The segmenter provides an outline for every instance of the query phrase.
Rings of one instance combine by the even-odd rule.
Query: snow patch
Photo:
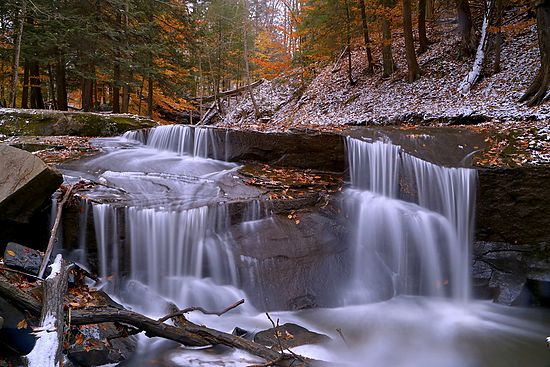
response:
[[[51,272],[46,279],[52,279],[56,277],[61,271],[61,266],[62,258],[61,254],[58,254],[55,259],[53,263],[49,266],[51,270]]]
[[[58,346],[58,339],[56,325],[56,317],[49,313],[46,316],[42,325],[35,333],[37,337],[36,343],[33,349],[26,357],[28,361],[28,366],[31,367],[60,366],[59,361],[55,362],[56,353]]]

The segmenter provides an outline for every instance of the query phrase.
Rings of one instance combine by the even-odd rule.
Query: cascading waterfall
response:
[[[122,136],[129,140],[134,140],[153,148],[163,150],[175,152],[181,155],[188,155],[205,158],[210,157],[216,159],[218,158],[217,143],[211,129],[205,128],[192,128],[188,126],[178,125],[165,125],[152,128],[146,132],[142,130],[132,131],[127,132]]]
[[[182,304],[199,304],[204,306],[221,307],[211,292],[212,287],[219,287],[217,297],[226,300],[238,297],[230,294],[223,298],[224,293],[234,293],[231,287],[224,289],[223,285],[238,285],[237,269],[230,249],[218,238],[227,226],[227,215],[225,205],[210,207],[205,206],[186,210],[174,211],[135,207],[118,207],[108,204],[93,204],[95,229],[98,251],[99,269],[101,277],[112,277],[115,282],[124,278],[123,273],[129,273],[127,279],[145,285],[151,290],[167,298]]]
[[[372,143],[348,137],[347,144],[351,183],[353,188],[346,192],[346,206],[354,219],[353,250],[353,278],[351,289],[345,296],[345,303],[359,303],[386,299],[398,294],[412,294],[438,296],[449,296],[459,299],[467,299],[470,290],[469,251],[472,239],[475,195],[476,171],[472,169],[443,167],[421,160],[402,151],[399,146],[379,141]]]

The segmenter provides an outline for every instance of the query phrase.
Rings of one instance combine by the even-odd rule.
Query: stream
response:
[[[550,314],[547,310],[508,307],[471,298],[471,248],[473,241],[477,176],[475,169],[442,167],[415,157],[389,141],[346,137],[349,180],[342,192],[334,195],[338,223],[345,230],[333,234],[331,224],[307,236],[320,260],[311,265],[296,238],[266,206],[263,190],[247,185],[238,174],[239,164],[224,161],[211,130],[174,125],[127,133],[121,137],[95,140],[103,153],[93,158],[66,163],[60,167],[68,184],[82,178],[103,184],[88,192],[80,210],[80,237],[78,247],[71,250],[70,256],[84,265],[95,267],[106,282],[103,288],[115,299],[133,309],[155,317],[166,315],[165,302],[175,302],[179,307],[198,306],[218,311],[244,297],[246,303],[221,317],[191,313],[188,319],[230,333],[236,326],[252,333],[272,327],[265,310],[282,324],[291,322],[331,337],[331,343],[292,348],[298,354],[343,365],[387,367],[465,367],[550,366],[550,356],[544,340],[550,332]],[[152,340],[142,336],[136,356],[121,365],[134,366],[245,366],[263,361],[247,354],[218,347],[204,350],[187,349],[162,340]],[[298,254],[291,259],[260,254],[275,252],[288,247]],[[305,303],[304,307],[284,307],[283,305]],[[95,238],[96,248],[90,248],[90,237]],[[266,280],[277,278],[281,266],[279,283]],[[288,264],[295,261],[296,275]]]

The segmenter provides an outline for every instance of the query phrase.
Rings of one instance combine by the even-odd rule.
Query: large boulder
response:
[[[10,221],[24,223],[28,223],[36,212],[39,209],[49,200],[53,192],[59,187],[63,180],[60,173],[50,168],[38,158],[31,154],[25,151],[5,145],[0,145],[0,221]]]

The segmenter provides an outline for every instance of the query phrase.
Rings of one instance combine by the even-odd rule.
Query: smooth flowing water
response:
[[[473,169],[441,167],[414,157],[389,142],[368,142],[347,138],[350,185],[342,194],[342,214],[346,219],[349,244],[333,244],[345,248],[345,272],[331,266],[321,269],[330,278],[339,278],[344,286],[327,285],[323,291],[342,307],[273,312],[272,317],[330,335],[333,340],[327,345],[298,347],[294,351],[311,357],[355,366],[492,367],[532,366],[548,367],[550,359],[544,344],[544,336],[550,329],[548,313],[540,310],[523,310],[470,300],[470,262],[475,200],[476,173]],[[66,168],[65,176],[88,177],[108,186],[88,194],[91,207],[82,210],[81,224],[93,218],[99,272],[104,279],[110,279],[107,288],[115,297],[137,309],[157,317],[165,313],[164,300],[177,303],[179,307],[198,306],[218,310],[241,298],[250,299],[243,288],[244,283],[258,287],[258,267],[263,265],[257,259],[235,252],[239,244],[230,228],[238,226],[247,238],[248,245],[261,241],[263,229],[276,222],[262,203],[261,192],[246,186],[236,174],[239,165],[207,158],[216,156],[216,140],[209,129],[193,129],[182,126],[164,126],[149,131],[129,132],[123,138],[100,140],[105,154],[90,161]],[[127,365],[153,365],[161,358],[180,366],[242,366],[262,362],[247,354],[225,350],[191,351],[144,338],[140,352]],[[190,314],[190,320],[229,332],[236,326],[253,332],[272,327],[259,306],[248,303],[221,317]],[[77,258],[87,261],[86,231],[82,229]],[[246,203],[239,216],[231,215],[230,204],[237,201]],[[343,343],[335,329],[341,329],[348,343]]]

